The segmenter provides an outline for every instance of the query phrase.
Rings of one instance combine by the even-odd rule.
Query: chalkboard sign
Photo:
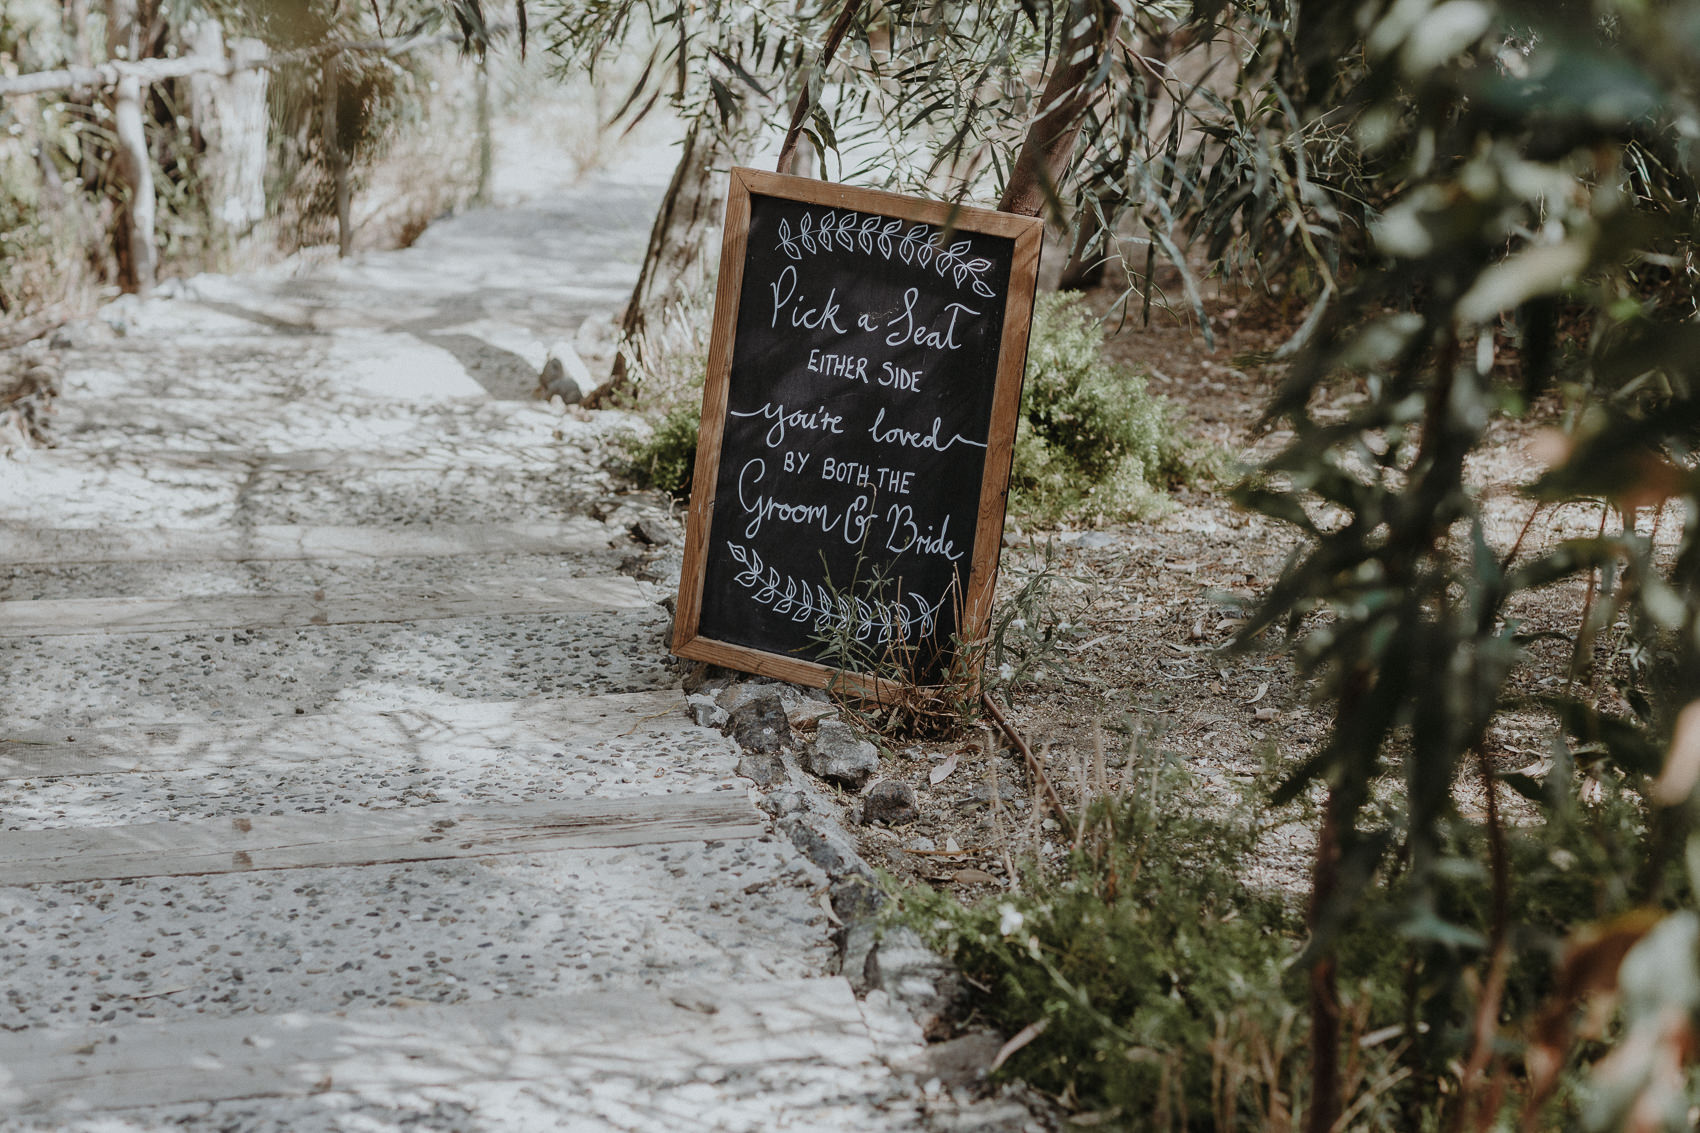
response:
[[[855,639],[879,653],[907,651],[921,679],[937,676],[954,635],[970,640],[985,628],[995,578],[1042,230],[1037,219],[746,169],[733,169],[674,642],[675,654],[823,687],[836,672],[830,640]]]

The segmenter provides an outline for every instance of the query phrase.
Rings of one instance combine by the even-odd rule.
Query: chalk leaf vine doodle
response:
[[[989,258],[973,256],[971,242],[963,239],[944,247],[940,229],[918,223],[904,230],[902,221],[875,215],[827,211],[817,218],[812,212],[803,212],[794,231],[787,218],[781,218],[778,227],[778,248],[795,261],[809,255],[838,250],[878,254],[889,261],[894,255],[904,263],[933,268],[942,277],[953,277],[958,288],[971,281],[972,292],[990,300],[996,292],[980,277],[993,266]]]
[[[756,550],[729,541],[727,547],[732,559],[745,569],[734,577],[734,583],[752,592],[750,599],[800,623],[809,622],[820,632],[843,632],[847,627],[860,644],[875,640],[884,643],[911,641],[913,632],[924,638],[933,633],[941,602],[930,607],[919,595],[909,594],[898,600],[874,602],[847,595],[832,595],[823,586],[793,577],[782,577],[775,568],[765,566]]]

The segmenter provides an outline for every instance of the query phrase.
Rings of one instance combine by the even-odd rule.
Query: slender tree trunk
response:
[[[156,196],[141,110],[141,85],[134,76],[127,75],[120,78],[114,94],[115,131],[117,142],[116,161],[120,178],[128,190],[129,198],[119,225],[125,237],[128,259],[128,288],[143,296],[152,290],[157,274],[157,251],[155,238]]]
[[[113,91],[115,145],[114,164],[118,182],[126,189],[128,198],[119,214],[116,235],[125,288],[145,295],[155,283],[157,264],[155,236],[156,199],[142,113],[142,86],[134,76],[124,76]],[[108,57],[132,60],[138,58],[140,44],[136,0],[106,0]]]
[[[188,78],[191,116],[202,145],[198,172],[206,190],[214,231],[225,246],[234,245],[249,235],[265,216],[264,182],[269,124],[266,100],[268,76],[265,70],[252,65],[265,57],[265,45],[257,40],[239,38],[226,43],[220,24],[206,17],[195,31],[195,54],[218,62],[228,57],[236,68],[230,75],[200,74]]]
[[[1040,115],[1031,125],[1015,161],[1006,189],[999,203],[1000,210],[1026,215],[1038,215],[1048,199],[1056,198],[1071,162],[1082,115],[1098,91],[1089,83],[1115,39],[1120,20],[1120,8],[1087,0],[1072,0],[1064,18],[1064,36],[1057,58],[1039,101]]]
[[[476,81],[476,129],[478,140],[478,171],[474,202],[480,205],[488,205],[490,198],[490,187],[493,169],[493,144],[490,109],[487,55],[480,57],[477,66]]]
[[[333,52],[324,58],[321,89],[322,107],[322,137],[328,165],[333,179],[338,233],[339,257],[347,258],[352,249],[351,191],[348,156],[341,145],[339,111],[341,59],[337,53]]]
[[[621,321],[622,340],[612,368],[610,381],[585,399],[586,408],[604,407],[613,396],[629,387],[632,365],[641,358],[643,336],[649,324],[649,315],[688,295],[703,278],[713,227],[724,211],[724,186],[719,175],[720,166],[729,161],[736,143],[711,127],[694,122],[682,142],[680,157],[653,225],[640,273]]]

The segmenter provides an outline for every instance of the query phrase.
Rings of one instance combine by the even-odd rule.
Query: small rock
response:
[[[806,814],[808,807],[807,796],[802,789],[788,787],[773,791],[762,796],[758,804],[761,809],[775,819],[781,819],[796,815]]]
[[[712,728],[720,728],[727,722],[728,714],[710,696],[696,694],[687,696],[687,706],[692,719],[697,725]]]
[[[752,780],[759,786],[765,788],[784,782],[786,778],[786,770],[782,759],[776,752],[746,751],[741,755],[736,769],[738,775]]]
[[[583,400],[583,389],[568,374],[563,363],[559,358],[551,356],[546,361],[539,376],[539,384],[544,395],[552,401],[556,398],[560,399],[563,405],[576,404]]]
[[[905,849],[912,852],[929,853],[937,849],[936,841],[928,837],[922,836],[910,840],[903,845]]]
[[[1114,545],[1117,541],[1116,537],[1110,533],[1098,531],[1088,531],[1076,535],[1064,541],[1076,547],[1089,550],[1106,548]]]
[[[726,684],[715,693],[718,703],[729,712],[734,712],[757,697],[782,688],[769,679],[758,677],[747,677],[742,679],[735,679]]]
[[[670,546],[677,540],[672,524],[658,515],[648,515],[639,518],[631,527],[632,534],[642,541],[655,546]]]
[[[795,741],[783,703],[777,691],[770,685],[729,712],[725,730],[745,751],[769,753],[778,751]]]
[[[848,724],[835,720],[821,720],[816,737],[807,754],[808,769],[816,776],[852,789],[858,789],[879,769],[879,755],[874,745],[864,740]]]
[[[928,1039],[940,1039],[952,1031],[951,1023],[964,997],[965,988],[950,965],[931,951],[914,931],[905,927],[894,927],[887,930],[865,961],[865,982],[869,988],[883,991],[909,1008],[916,1018]]]
[[[858,877],[872,885],[873,874],[861,859],[852,841],[835,826],[818,817],[798,813],[779,822],[781,829],[803,855],[834,879]]]
[[[903,825],[914,821],[920,816],[915,804],[915,793],[908,784],[900,780],[884,780],[871,787],[864,801],[861,822],[865,824]]]

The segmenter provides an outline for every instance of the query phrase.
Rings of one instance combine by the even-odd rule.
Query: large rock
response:
[[[725,730],[746,751],[776,753],[794,742],[794,734],[789,723],[785,706],[775,687],[768,686],[761,689],[729,712]]]
[[[808,749],[807,762],[810,771],[817,776],[851,789],[859,789],[879,768],[879,755],[874,745],[861,738],[851,727],[841,721],[828,719],[820,722],[815,740]]]

